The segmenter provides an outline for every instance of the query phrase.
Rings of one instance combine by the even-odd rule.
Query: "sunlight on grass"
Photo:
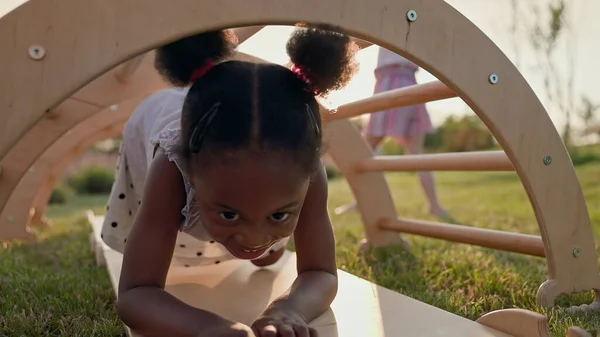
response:
[[[560,311],[561,307],[589,303],[594,299],[590,293],[562,296],[553,310],[547,311],[537,308],[535,302],[536,290],[546,277],[546,264],[544,259],[414,236],[405,236],[413,244],[410,252],[396,246],[377,250],[366,256],[356,255],[356,248],[363,235],[360,215],[353,213],[337,216],[332,213],[337,241],[337,255],[339,268],[398,292],[473,320],[492,310],[517,307],[541,312],[548,315],[552,336],[564,336],[567,326],[578,325],[594,334],[600,331],[600,314],[568,315]],[[124,330],[114,311],[114,294],[105,268],[96,267],[94,258],[88,247],[89,226],[83,216],[88,208],[101,215],[104,211],[105,196],[80,197],[68,205],[49,208],[48,215],[53,221],[53,228],[39,231],[40,242],[31,246],[15,243],[0,251],[0,308],[3,314],[0,318],[0,336],[51,336],[66,335],[95,336],[124,336]],[[460,223],[523,233],[540,234],[527,197],[515,173],[436,173],[439,197],[444,205]],[[394,173],[386,175],[399,216],[428,220],[425,200],[415,175],[408,173]],[[600,241],[600,165],[587,165],[577,169],[588,205],[596,241]],[[354,200],[344,179],[331,181],[329,205],[330,209]]]
[[[90,228],[84,217],[70,214],[81,214],[80,210],[71,207],[70,213],[61,209],[62,218],[54,218],[52,229],[40,231],[39,242],[31,246],[20,244],[12,244],[0,251],[0,313],[0,336],[126,336],[114,309],[114,292],[109,281],[107,269],[96,266],[94,257],[90,251],[88,240]]]

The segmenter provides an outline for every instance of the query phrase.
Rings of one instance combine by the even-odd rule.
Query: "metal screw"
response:
[[[544,155],[543,161],[546,166],[550,165],[552,162],[552,157],[550,155],[546,155],[545,157]]]
[[[407,17],[409,21],[413,22],[417,20],[417,12],[414,10],[409,10],[407,13]]]
[[[492,84],[497,84],[499,80],[499,78],[497,74],[493,73],[492,72],[489,76],[489,82]]]
[[[35,60],[40,60],[44,58],[45,56],[45,49],[41,46],[37,45],[33,45],[29,47],[28,52],[30,57]]]
[[[578,248],[574,248],[573,251],[573,256],[577,258],[581,255],[581,250]]]

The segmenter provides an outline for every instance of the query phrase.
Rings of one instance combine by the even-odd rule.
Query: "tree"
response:
[[[583,106],[579,113],[582,120],[584,124],[584,129],[582,133],[583,136],[593,135],[594,134],[600,137],[600,121],[597,117],[597,112],[600,111],[600,104],[596,104],[587,97],[583,95],[582,102]]]
[[[578,97],[575,93],[574,87],[575,79],[575,51],[576,35],[569,19],[569,8],[572,8],[572,3],[567,4],[567,0],[551,0],[544,10],[538,4],[531,7],[534,21],[521,16],[522,10],[519,6],[520,0],[510,0],[512,11],[512,24],[510,31],[513,37],[517,67],[520,59],[517,37],[520,29],[525,29],[528,38],[529,44],[537,58],[536,69],[542,73],[546,99],[548,104],[562,112],[565,118],[565,125],[562,135],[563,140],[568,147],[572,141],[572,123],[575,116],[581,118],[586,128],[594,121],[594,114],[598,110],[595,104],[587,98],[582,96]],[[559,47],[561,42],[565,44],[566,55],[566,74],[562,74],[556,56]]]
[[[450,115],[436,130],[434,133],[427,135],[425,142],[425,147],[428,152],[461,152],[490,150],[496,147],[496,142],[492,134],[477,115],[466,115],[459,117]]]

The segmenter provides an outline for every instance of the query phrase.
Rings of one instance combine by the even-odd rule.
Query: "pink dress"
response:
[[[388,110],[376,112],[371,114],[366,129],[367,136],[382,137],[393,137],[400,143],[404,142],[408,137],[431,133],[434,131],[428,112],[424,104],[420,104],[407,107],[396,108]],[[397,54],[384,48],[380,47],[379,51],[377,68],[375,70],[376,83],[374,93],[375,94],[416,84],[415,74],[418,69],[418,66]]]

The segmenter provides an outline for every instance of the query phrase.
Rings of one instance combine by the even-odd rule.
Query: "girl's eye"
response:
[[[289,217],[289,213],[279,212],[271,215],[270,218],[275,221],[284,221]]]
[[[229,212],[225,211],[227,212],[221,212],[220,215],[223,220],[230,221],[234,221],[238,219],[239,217],[239,215],[237,213],[233,212]]]

